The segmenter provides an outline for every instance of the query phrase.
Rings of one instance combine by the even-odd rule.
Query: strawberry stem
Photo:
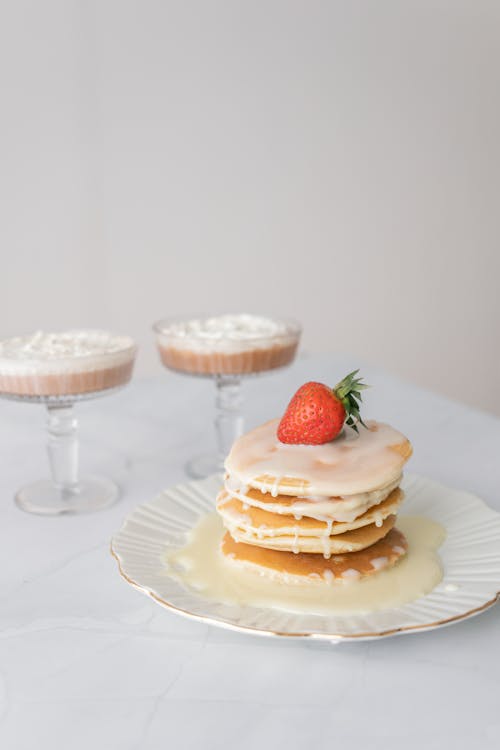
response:
[[[356,377],[359,372],[359,368],[346,376],[333,388],[333,392],[342,404],[346,414],[345,423],[357,432],[359,432],[357,424],[358,422],[366,429],[366,425],[363,421],[360,415],[360,403],[362,400],[361,391],[371,386],[362,382],[361,378]]]

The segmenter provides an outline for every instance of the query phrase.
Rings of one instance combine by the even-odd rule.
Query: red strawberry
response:
[[[333,388],[317,382],[309,382],[301,386],[292,398],[278,427],[277,434],[281,442],[291,444],[308,444],[313,445],[326,443],[334,439],[341,431],[345,422],[358,432],[357,421],[364,425],[359,413],[360,390],[369,387],[356,377],[358,369],[348,375]]]

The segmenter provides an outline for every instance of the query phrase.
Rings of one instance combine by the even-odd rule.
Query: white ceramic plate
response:
[[[221,477],[213,476],[205,480],[183,484],[165,491],[153,500],[132,512],[112,541],[111,551],[118,562],[120,573],[125,580],[174,612],[226,628],[270,636],[311,638],[334,641],[356,639],[370,639],[440,627],[480,613],[496,602],[500,595],[500,516],[474,495],[445,487],[424,477],[406,476],[402,485],[406,494],[403,510],[406,515],[422,515],[443,524],[448,536],[439,551],[444,570],[443,580],[431,593],[399,608],[364,615],[336,616],[294,614],[267,608],[232,606],[204,598],[168,576],[163,562],[167,550],[177,549],[185,544],[186,535],[202,515],[214,509],[214,501],[221,484]]]

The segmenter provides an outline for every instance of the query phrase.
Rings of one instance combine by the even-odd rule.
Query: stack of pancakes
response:
[[[292,445],[280,443],[276,433],[279,420],[273,420],[244,435],[236,441],[226,461],[226,484],[217,499],[217,509],[227,531],[222,540],[222,552],[228,561],[283,580],[354,580],[376,572],[395,563],[407,550],[406,538],[395,528],[396,515],[404,496],[399,486],[403,467],[412,451],[409,441],[398,431],[386,424],[371,421],[357,433],[347,425],[335,440],[322,445]]]

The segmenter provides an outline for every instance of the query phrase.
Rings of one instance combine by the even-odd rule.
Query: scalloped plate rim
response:
[[[168,499],[168,493],[186,488],[194,489],[216,479],[220,481],[219,475],[213,475],[203,480],[197,480],[180,483],[160,492],[151,500],[134,508],[125,518],[119,531],[113,535],[110,545],[110,552],[117,564],[119,574],[124,581],[164,608],[189,619],[205,623],[231,631],[267,637],[322,641],[337,643],[344,641],[356,641],[371,640],[427,631],[451,625],[457,622],[475,617],[493,606],[500,600],[500,578],[497,584],[499,588],[492,597],[480,605],[450,617],[427,623],[393,627],[382,630],[359,633],[332,633],[309,631],[284,631],[233,622],[209,613],[198,613],[178,606],[160,596],[156,591],[127,574],[123,554],[117,551],[120,537],[126,530],[129,523],[134,520],[134,516],[143,509],[155,510],[157,504]],[[421,475],[405,474],[404,482],[427,481],[446,492],[453,492],[469,498],[482,507],[482,510],[500,518],[500,514],[492,508],[481,498],[467,491],[449,487]],[[202,602],[206,600],[195,592],[188,590],[189,595]],[[276,610],[282,615],[287,613]],[[381,610],[381,612],[390,612],[390,610]],[[290,613],[291,618],[297,613]],[[268,608],[267,612],[274,611]]]

